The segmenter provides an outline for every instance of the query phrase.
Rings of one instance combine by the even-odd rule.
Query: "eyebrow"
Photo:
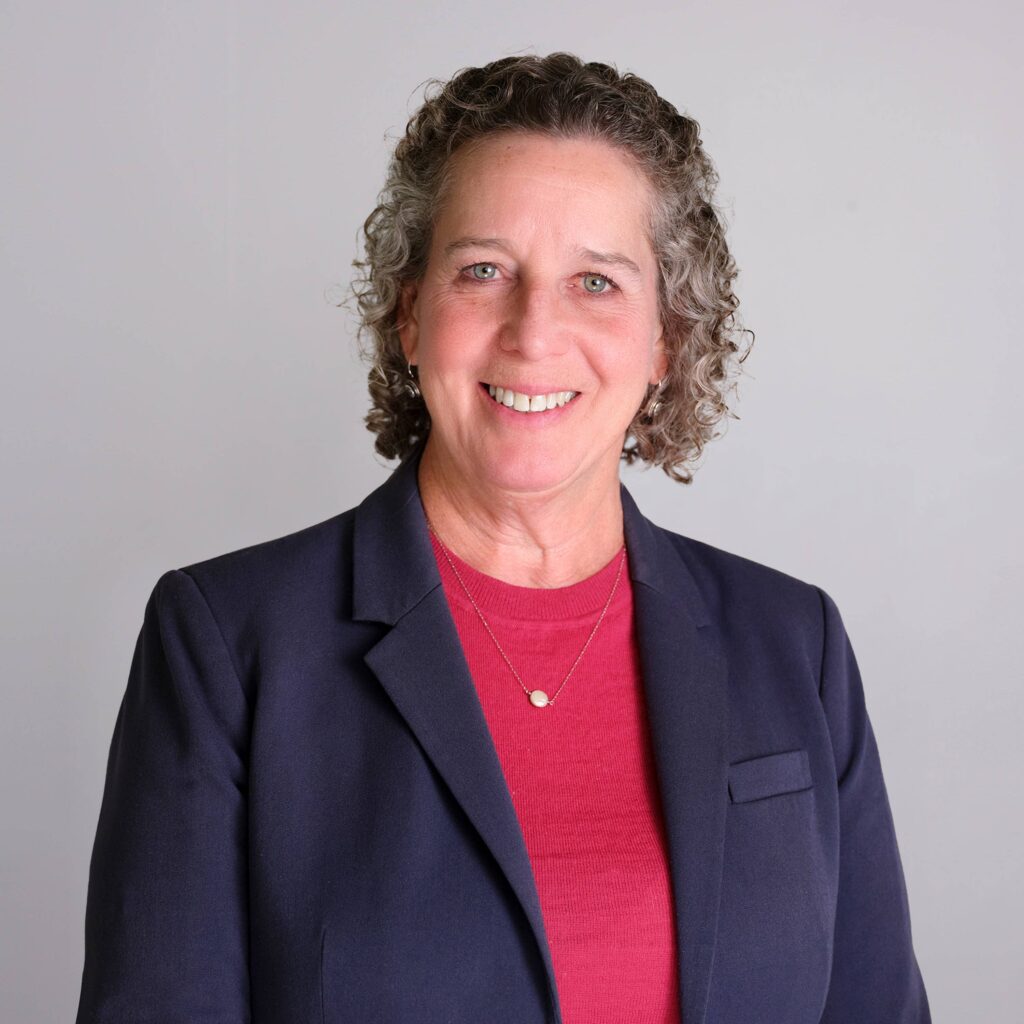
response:
[[[606,266],[619,266],[629,271],[638,278],[642,277],[641,269],[633,260],[620,253],[614,252],[601,252],[588,249],[579,249],[576,254],[591,263]]]
[[[462,250],[472,248],[495,248],[507,252],[511,252],[511,246],[505,240],[498,238],[491,238],[466,236],[449,243],[443,251],[446,258]]]
[[[622,267],[638,278],[642,277],[642,271],[636,262],[623,254],[612,251],[599,251],[579,247],[575,252],[576,256],[596,265]],[[445,259],[460,251],[472,248],[494,248],[510,254],[513,247],[506,240],[499,238],[465,236],[457,239],[445,246],[444,254]]]

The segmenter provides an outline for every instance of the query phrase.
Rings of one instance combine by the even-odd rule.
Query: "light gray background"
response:
[[[740,419],[711,449],[691,488],[655,472],[625,474],[641,506],[656,522],[822,585],[838,602],[859,660],[892,801],[909,889],[916,946],[937,1020],[1021,1020],[1021,587],[1019,406],[1021,257],[1020,18],[1011,2],[641,4],[590,0],[580,4],[204,2],[2,4],[2,311],[3,653],[0,1020],[71,1021],[80,980],[87,871],[110,739],[146,597],[162,571],[301,528],[352,506],[386,475],[363,428],[365,375],[354,355],[350,315],[331,304],[332,290],[347,283],[359,225],[374,203],[388,150],[416,105],[422,81],[512,52],[566,49],[639,72],[703,124],[705,143],[720,168],[745,320],[759,335],[740,386]]]

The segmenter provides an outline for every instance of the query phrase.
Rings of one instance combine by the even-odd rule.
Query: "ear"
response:
[[[418,346],[418,324],[417,313],[418,281],[407,281],[401,287],[397,312],[397,329],[405,358],[410,364],[415,365]]]

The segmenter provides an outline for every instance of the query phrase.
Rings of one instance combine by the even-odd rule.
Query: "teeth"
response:
[[[489,394],[498,403],[522,413],[545,411],[563,406],[576,397],[576,392],[569,390],[554,392],[544,395],[535,395],[531,396],[493,385],[488,385]]]

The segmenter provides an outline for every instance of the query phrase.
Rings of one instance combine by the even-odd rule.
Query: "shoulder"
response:
[[[779,568],[694,538],[659,528],[684,560],[707,592],[721,593],[728,592],[735,597],[764,595],[787,601],[798,601],[806,599],[810,591],[816,590],[815,585]]]
[[[798,632],[813,643],[821,639],[824,612],[832,599],[818,586],[781,569],[694,538],[655,526],[687,568],[702,599],[709,619],[728,632],[781,636]]]
[[[158,593],[162,586],[172,588],[187,576],[205,599],[215,617],[222,625],[233,620],[258,621],[268,615],[301,617],[304,606],[313,605],[327,594],[337,594],[339,581],[345,575],[347,538],[350,534],[354,509],[350,509],[322,521],[285,534],[224,552],[166,571],[158,581],[155,589]]]

